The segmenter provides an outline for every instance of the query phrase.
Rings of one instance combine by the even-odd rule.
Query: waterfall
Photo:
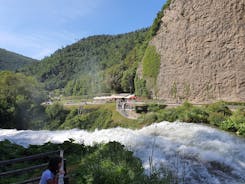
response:
[[[40,145],[50,141],[54,143],[61,143],[72,138],[78,144],[92,145],[95,143],[106,143],[110,141],[116,141],[126,146],[129,150],[133,151],[135,156],[141,159],[146,173],[150,170],[149,158],[152,157],[152,162],[155,167],[159,168],[163,166],[168,168],[180,178],[184,177],[185,183],[192,184],[204,183],[207,184],[245,184],[245,140],[229,133],[199,124],[186,123],[176,122],[172,123],[166,122],[162,122],[137,130],[126,129],[121,127],[102,130],[96,130],[92,132],[77,129],[56,131],[34,131],[30,130],[22,131],[0,129],[0,141],[7,139],[15,143],[26,147],[31,144]]]

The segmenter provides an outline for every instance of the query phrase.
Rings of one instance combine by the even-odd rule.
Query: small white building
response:
[[[122,93],[124,94],[114,94],[110,96],[106,96],[94,97],[93,100],[97,102],[111,102],[121,100],[129,100],[136,99],[136,96],[132,94]]]

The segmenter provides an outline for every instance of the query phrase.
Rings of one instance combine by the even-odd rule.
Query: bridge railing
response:
[[[12,170],[5,169],[8,167],[19,163],[23,163],[32,161],[36,161],[42,159],[48,158],[55,155],[63,155],[63,150],[58,150],[60,151],[54,151],[43,153],[38,154],[25,157],[8,160],[0,161],[0,184],[4,181],[6,182],[6,178],[8,178],[12,176],[15,177],[18,175],[22,175],[28,173],[33,173],[35,170],[47,168],[48,164],[48,163],[37,164],[35,165],[31,164],[27,167],[15,169],[10,169]],[[35,184],[39,182],[41,176],[37,177],[33,177],[26,180],[20,181],[12,184]],[[69,183],[69,179],[66,170],[66,161],[62,156],[62,161],[64,165],[64,170],[66,174],[65,175],[64,180],[64,184],[68,184]]]

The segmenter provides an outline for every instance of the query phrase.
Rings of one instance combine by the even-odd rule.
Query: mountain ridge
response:
[[[0,70],[9,70],[14,71],[23,67],[29,65],[34,62],[37,62],[38,60],[30,58],[17,53],[0,48]]]

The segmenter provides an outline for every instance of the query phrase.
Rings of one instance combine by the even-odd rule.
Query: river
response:
[[[180,178],[184,178],[185,183],[192,184],[245,184],[245,139],[236,136],[220,130],[202,125],[198,124],[175,122],[176,123],[162,122],[138,130],[134,130],[122,128],[116,128],[101,130],[97,130],[93,132],[89,132],[77,129],[60,131],[33,131],[29,130],[23,131],[0,129],[0,141],[6,139],[18,144],[26,147],[31,144],[38,145],[48,142],[61,143],[70,138],[81,144],[92,145],[95,143],[106,143],[110,141],[116,141],[126,146],[129,150],[133,151],[135,156],[141,159],[146,172],[149,172],[149,157],[153,157],[153,165],[157,168],[162,166],[167,167],[175,173]]]

